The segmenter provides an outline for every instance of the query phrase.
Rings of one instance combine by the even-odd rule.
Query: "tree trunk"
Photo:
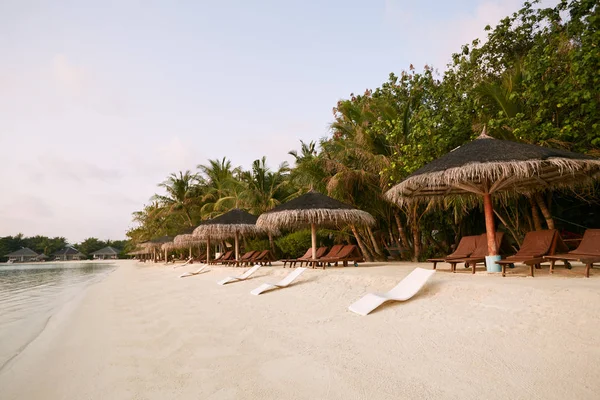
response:
[[[494,212],[494,213],[496,216],[509,231],[515,240],[515,241],[520,249],[521,246],[521,243],[516,233],[495,209]]]
[[[357,230],[354,225],[350,225],[350,227],[357,241],[357,243],[362,253],[366,260],[367,261],[373,261],[371,254],[368,251],[360,237],[360,236]]]
[[[548,229],[555,229],[554,221],[553,218],[544,198],[542,197],[541,193],[537,192],[534,196],[541,211],[546,221],[547,227],[548,225]]]
[[[543,229],[537,205],[535,199],[531,196],[527,196],[530,203],[532,216],[534,227],[535,230],[538,231]]]
[[[188,210],[184,207],[185,214],[186,216],[190,227],[194,226],[193,222],[192,221],[191,217]]]
[[[413,262],[418,262],[420,257],[421,249],[421,233],[419,227],[418,208],[418,204],[412,205],[410,226],[412,234],[413,240]]]
[[[270,233],[269,231],[268,236],[271,252],[274,256],[275,254],[275,246],[273,236],[271,232]]]
[[[408,239],[404,225],[398,212],[394,212],[395,219],[397,224],[402,247],[404,247],[404,249],[409,250],[410,248],[410,243]]]
[[[491,195],[490,193],[485,193],[483,197],[485,219],[487,239],[488,256],[495,256],[499,254],[497,245],[496,240],[496,234],[494,217],[494,213]]]
[[[385,257],[381,250],[381,249],[370,227],[365,228],[367,229],[368,235],[373,245],[374,250],[376,254],[377,258],[383,261],[385,260]]]

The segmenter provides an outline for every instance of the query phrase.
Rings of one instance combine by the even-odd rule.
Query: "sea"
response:
[[[34,340],[42,332],[53,315],[63,306],[74,299],[91,285],[102,280],[117,267],[115,263],[68,262],[64,263],[6,264],[0,264],[0,372],[6,366]]]

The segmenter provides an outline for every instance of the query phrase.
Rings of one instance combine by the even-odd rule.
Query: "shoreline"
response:
[[[389,290],[416,266],[431,268],[423,264],[397,263],[306,271],[292,286],[253,297],[249,292],[261,283],[279,280],[291,271],[278,266],[261,268],[250,280],[223,286],[215,285],[219,278],[240,273],[240,268],[211,266],[209,272],[180,280],[179,274],[197,269],[198,263],[175,269],[164,265],[123,261],[105,278],[82,291],[79,298],[62,308],[38,337],[0,373],[0,391],[5,399],[116,398],[306,399],[311,398],[352,399],[366,398],[557,399],[568,398],[593,399],[600,393],[599,373],[593,367],[600,362],[600,338],[595,337],[600,325],[600,274],[595,270],[589,279],[583,278],[580,266],[548,276],[542,273],[533,278],[502,277],[484,273],[446,273],[443,266],[412,301],[385,305],[365,318],[347,311],[347,306],[367,292]]]
[[[19,347],[10,349],[13,354],[6,359],[1,361],[0,368],[0,374],[6,369],[10,367],[11,363],[17,359],[39,336],[43,334],[46,329],[53,319],[65,309],[68,308],[75,309],[77,305],[86,294],[87,290],[94,285],[99,283],[103,280],[119,267],[116,263],[113,269],[97,275],[88,281],[81,282],[79,286],[64,288],[59,297],[48,298],[47,301],[52,302],[57,302],[53,306],[44,313],[42,319],[37,321],[34,319],[30,320],[29,324],[36,323],[36,329],[26,332],[30,336]],[[38,287],[31,290],[40,289]],[[31,265],[25,263],[22,265]],[[24,332],[18,332],[22,335]]]

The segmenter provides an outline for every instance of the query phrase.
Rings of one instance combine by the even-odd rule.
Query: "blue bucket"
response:
[[[496,262],[500,260],[501,260],[501,256],[497,255],[493,256],[487,256],[485,257],[486,261],[486,266],[487,272],[501,272],[502,270],[501,265]]]

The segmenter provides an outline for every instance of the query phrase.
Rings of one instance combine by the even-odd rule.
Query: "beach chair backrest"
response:
[[[269,250],[265,250],[261,251],[256,251],[255,256],[252,258],[255,260],[262,260],[268,254]]]
[[[334,258],[337,258],[342,259],[348,257],[356,250],[356,246],[354,245],[346,245],[340,250]]]
[[[326,247],[320,247],[317,249],[316,256],[318,258],[322,258],[325,254],[326,253],[328,248]]]
[[[587,229],[585,232],[581,242],[577,248],[569,253],[578,254],[600,256],[600,229]]]
[[[477,247],[479,235],[475,235],[473,236],[466,236],[462,237],[455,251],[451,254],[446,257],[453,258],[465,258],[470,256],[474,252]]]
[[[527,232],[518,252],[515,254],[518,256],[524,256],[537,257],[547,255],[550,251],[558,230],[541,230],[539,231],[535,231]]]
[[[344,245],[334,245],[328,253],[324,256],[322,257],[325,258],[336,257],[339,252],[344,248]]]
[[[220,260],[224,260],[223,261],[231,259],[233,255],[233,251],[229,251],[225,253],[224,253],[220,259]]]
[[[293,272],[289,273],[286,277],[279,282],[278,283],[279,286],[286,286],[290,284],[292,282],[300,275],[306,270],[306,268],[298,267],[300,268],[296,268]]]
[[[256,255],[257,251],[248,251],[250,252],[246,252],[241,258],[241,260],[247,260],[251,258]]]
[[[298,258],[299,259],[307,259],[307,260],[311,258],[312,256],[312,248],[309,248],[304,255]]]
[[[239,276],[239,279],[245,279],[247,278],[259,269],[262,266],[257,264],[248,270],[243,273],[243,274]]]
[[[473,258],[482,258],[488,255],[487,240],[487,234],[483,233],[485,234],[480,235],[477,241],[477,248],[473,252],[470,257]],[[504,232],[496,232],[496,245],[499,251],[504,236]]]

